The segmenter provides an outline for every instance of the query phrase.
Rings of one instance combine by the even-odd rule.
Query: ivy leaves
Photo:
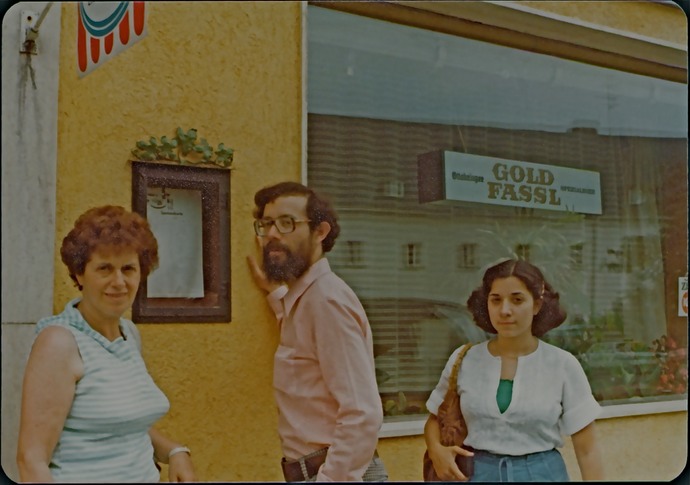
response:
[[[197,130],[193,128],[185,132],[179,126],[176,130],[175,137],[170,139],[166,136],[162,136],[159,141],[156,137],[150,137],[148,141],[136,141],[136,148],[130,152],[139,160],[150,161],[160,160],[177,162],[181,164],[198,164],[202,163],[213,164],[226,168],[232,168],[234,150],[220,143],[216,151],[205,138],[197,139]]]

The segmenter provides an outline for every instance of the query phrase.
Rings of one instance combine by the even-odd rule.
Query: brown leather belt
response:
[[[325,461],[327,455],[328,447],[326,447],[304,456],[296,460],[287,460],[284,456],[281,462],[284,477],[286,482],[299,482],[307,480],[317,474],[320,467]]]
[[[295,460],[290,460],[283,458],[281,462],[284,477],[286,482],[300,482],[308,480],[317,474],[321,465],[325,462],[328,450],[328,446]],[[374,457],[378,457],[377,451],[374,451]]]

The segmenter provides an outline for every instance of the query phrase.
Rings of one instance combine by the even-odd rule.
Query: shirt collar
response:
[[[82,297],[77,297],[66,304],[64,311],[64,313],[67,317],[68,324],[94,339],[107,349],[110,349],[117,346],[122,342],[126,340],[121,336],[111,342],[104,336],[91,327],[87,321],[83,317],[81,313],[75,306],[81,301]],[[129,338],[130,336],[122,322],[122,317],[119,324],[121,334],[124,333]]]
[[[287,316],[296,302],[316,279],[325,274],[331,272],[330,266],[328,261],[325,257],[321,257],[298,279],[290,286],[288,291],[284,298],[285,310],[285,315]]]

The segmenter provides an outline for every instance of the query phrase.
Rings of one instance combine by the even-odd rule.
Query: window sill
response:
[[[605,419],[622,417],[687,411],[688,410],[687,399],[672,400],[656,402],[624,404],[603,406],[602,414],[599,419]],[[426,416],[420,416],[403,421],[399,421],[384,423],[379,433],[379,438],[386,438],[408,436],[423,435]]]
[[[427,419],[426,415],[422,416],[411,418],[409,420],[384,423],[379,432],[379,438],[383,438],[407,436],[422,435],[424,431],[424,426]]]
[[[631,403],[602,406],[602,413],[599,419],[605,419],[632,416],[667,413],[668,412],[679,412],[688,410],[687,399],[682,399],[641,403]]]

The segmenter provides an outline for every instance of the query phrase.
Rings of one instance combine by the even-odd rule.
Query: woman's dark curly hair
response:
[[[541,337],[550,330],[557,327],[566,320],[567,313],[560,307],[559,295],[544,278],[543,274],[537,267],[526,261],[510,259],[495,265],[486,270],[481,285],[473,291],[467,301],[467,306],[473,316],[475,323],[483,330],[490,333],[497,333],[490,320],[488,309],[488,298],[494,280],[514,276],[523,282],[535,300],[543,299],[540,310],[534,317],[532,324],[532,334],[537,337]]]
[[[337,221],[337,215],[330,202],[321,196],[316,194],[313,190],[299,183],[293,182],[284,182],[260,189],[254,196],[254,200],[256,207],[254,211],[254,217],[260,220],[263,216],[265,206],[280,197],[287,196],[303,196],[307,197],[307,203],[306,210],[307,216],[310,221],[309,225],[311,232],[322,222],[327,222],[330,226],[330,231],[321,243],[324,254],[329,252],[333,247],[340,232],[340,227]]]
[[[147,220],[137,213],[130,212],[119,206],[106,205],[88,210],[77,219],[72,229],[63,240],[60,252],[63,263],[67,266],[71,278],[79,289],[83,289],[75,276],[84,274],[85,268],[93,253],[103,248],[113,249],[117,251],[132,250],[138,254],[142,282],[158,265],[158,245]]]

